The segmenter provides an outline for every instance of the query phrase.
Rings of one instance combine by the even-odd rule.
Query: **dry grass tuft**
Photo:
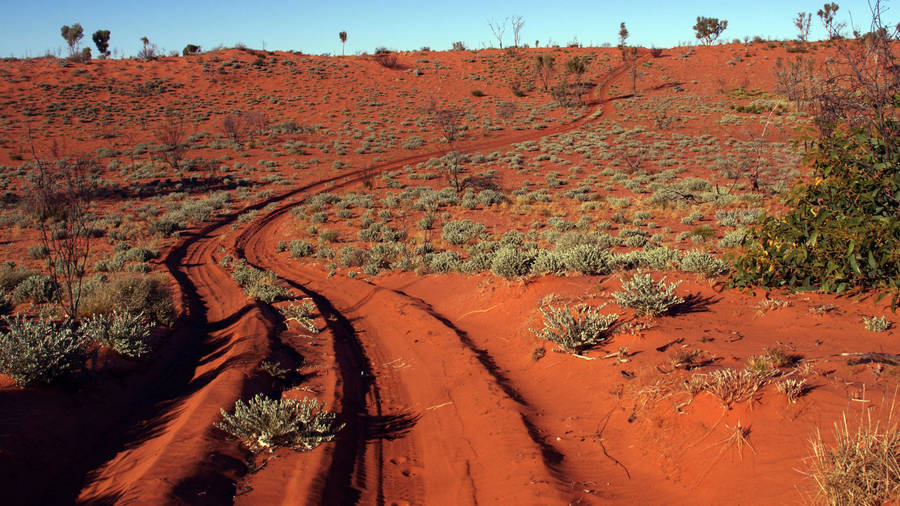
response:
[[[693,395],[702,391],[706,391],[718,398],[724,406],[729,407],[736,403],[749,400],[767,383],[768,378],[747,370],[738,371],[733,369],[720,369],[707,374],[697,374],[684,383],[684,388]]]
[[[811,443],[813,453],[809,475],[815,480],[818,490],[818,498],[831,505],[877,505],[900,498],[900,427],[893,418],[893,408],[886,427],[882,429],[878,422],[873,424],[871,416],[855,430],[851,430],[845,414],[841,422],[835,423],[835,441],[833,445],[826,443],[818,429]]]
[[[749,441],[750,427],[743,427],[740,421],[733,427],[726,425],[729,435],[720,442],[727,446],[733,446],[737,449],[740,460],[743,461],[743,450],[746,445],[755,455],[755,450]]]
[[[796,403],[798,398],[803,396],[807,390],[807,379],[802,379],[798,380],[794,379],[786,379],[776,384],[777,391],[785,395],[788,400],[792,403]]]

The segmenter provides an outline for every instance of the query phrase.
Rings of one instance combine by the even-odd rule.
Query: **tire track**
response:
[[[269,355],[276,322],[256,305],[228,304],[247,300],[238,286],[213,261],[213,253],[220,244],[216,239],[241,213],[286,201],[302,193],[333,183],[345,186],[370,177],[376,172],[396,169],[445,154],[439,150],[390,161],[377,166],[336,175],[290,191],[223,217],[200,229],[171,249],[163,262],[178,285],[185,310],[183,331],[172,337],[186,340],[168,348],[184,353],[178,366],[183,373],[171,375],[153,391],[161,411],[140,423],[139,438],[131,442],[115,457],[95,471],[78,500],[86,502],[102,501],[106,498],[170,501],[175,497],[191,500],[190,494],[202,494],[207,501],[233,494],[233,482],[243,471],[232,462],[236,459],[233,442],[221,440],[210,427],[218,417],[219,408],[231,406],[234,400],[260,387],[251,385],[253,370],[261,359]],[[357,368],[375,376],[351,324],[325,297],[310,291],[323,313],[336,320],[332,328],[341,338],[335,340],[346,369]],[[598,100],[595,112],[567,124],[502,138],[459,142],[460,151],[488,150],[573,130],[591,121],[610,99]],[[365,383],[345,381],[343,396],[352,398],[364,391],[372,398],[356,409],[357,413],[366,412],[365,406],[374,406],[375,416],[382,417],[381,394],[374,381]],[[267,215],[239,236],[237,242],[240,251],[250,235],[256,233],[290,209],[289,203]],[[347,472],[331,464],[321,497],[334,497]],[[378,442],[376,462],[378,471],[376,502],[385,502],[384,451]],[[625,71],[621,67],[611,71],[597,91],[604,96],[609,84]],[[366,455],[366,443],[357,438],[356,447],[346,451],[360,455]],[[227,465],[217,455],[226,456]],[[364,424],[368,431],[373,424]],[[198,333],[200,337],[184,335]],[[415,503],[419,497],[409,497]]]

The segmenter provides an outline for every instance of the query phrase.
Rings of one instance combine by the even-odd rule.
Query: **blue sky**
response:
[[[438,1],[368,1],[346,0],[311,1],[159,0],[142,1],[58,0],[0,0],[5,19],[0,36],[0,56],[41,56],[48,51],[62,51],[65,46],[59,27],[80,22],[86,32],[81,46],[92,45],[91,34],[98,29],[111,30],[110,47],[120,56],[134,56],[141,47],[140,38],[146,36],[165,51],[180,50],[188,43],[200,44],[204,49],[241,43],[253,48],[301,51],[307,53],[340,53],[341,47],[337,34],[342,30],[348,31],[347,54],[370,51],[379,46],[403,50],[428,46],[436,50],[448,49],[453,41],[462,40],[470,49],[497,45],[488,27],[488,19],[499,21],[514,14],[523,17],[522,40],[530,44],[552,42],[563,45],[577,37],[584,46],[616,41],[619,23],[624,20],[631,34],[630,43],[646,46],[668,47],[695,40],[692,28],[697,15],[727,19],[729,24],[722,38],[729,40],[757,35],[774,38],[792,38],[797,35],[792,21],[798,11],[815,12],[824,3],[786,0],[669,2],[640,0],[555,2],[551,1],[482,2],[474,0]],[[869,9],[867,0],[841,1],[838,18],[868,28]],[[883,1],[886,23],[895,25],[900,16],[900,1]],[[814,14],[812,38],[822,38],[823,32]],[[504,44],[512,41],[511,29],[507,29]]]

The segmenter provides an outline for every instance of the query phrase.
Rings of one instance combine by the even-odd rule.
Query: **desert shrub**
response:
[[[872,316],[870,317],[863,317],[863,324],[865,329],[872,332],[884,332],[890,329],[893,323],[883,316]]]
[[[38,274],[34,274],[25,279],[15,287],[12,293],[12,297],[15,302],[20,303],[30,301],[38,304],[52,302],[56,295],[58,288],[49,275]]]
[[[561,349],[576,354],[596,345],[609,338],[608,332],[618,319],[618,314],[601,314],[600,310],[606,305],[594,308],[585,305],[577,306],[574,313],[566,304],[561,307],[541,306],[539,309],[544,318],[544,328],[539,331],[531,329],[533,333],[539,337],[556,343]]]
[[[9,299],[9,297],[5,290],[0,289],[0,316],[5,316],[11,311],[13,307]]]
[[[493,205],[497,204],[501,204],[508,199],[501,193],[497,191],[489,189],[485,189],[480,191],[477,195],[477,199],[479,203],[487,207]]]
[[[380,47],[375,50],[373,57],[378,64],[389,69],[394,69],[399,67],[397,54],[389,49],[382,47]]]
[[[273,272],[260,270],[248,265],[243,260],[237,264],[232,272],[232,277],[244,290],[248,296],[262,302],[269,303],[288,298],[292,296],[291,291],[281,285],[278,278]]]
[[[315,304],[310,300],[299,303],[293,303],[279,308],[279,312],[282,314],[286,321],[295,321],[303,328],[314,335],[320,332],[316,325],[314,320],[311,316],[315,310]]]
[[[460,245],[474,239],[485,232],[485,225],[464,219],[462,220],[456,220],[447,222],[443,227],[442,235],[442,239],[451,244]]]
[[[43,244],[35,244],[29,246],[27,252],[29,258],[34,259],[43,259],[48,257],[50,252],[47,246]]]
[[[16,266],[15,262],[7,261],[0,264],[0,289],[10,292],[16,289],[17,286],[26,279],[38,273],[34,271],[23,267]]]
[[[759,209],[732,209],[728,210],[722,210],[716,211],[716,218],[719,225],[724,226],[728,226],[749,225],[755,222],[759,217],[761,213]]]
[[[159,275],[142,276],[137,274],[115,278],[108,282],[90,286],[79,309],[80,314],[85,315],[101,314],[106,315],[111,315],[116,312],[126,314],[143,314],[150,324],[170,326],[174,323],[175,309],[171,290],[166,278]]]
[[[609,262],[611,255],[607,250],[594,245],[586,244],[581,244],[566,250],[561,253],[563,262],[567,270],[587,275],[597,275],[609,273]]]
[[[883,428],[869,418],[867,423],[861,423],[856,430],[851,430],[845,415],[840,423],[835,423],[835,442],[829,445],[818,430],[812,440],[812,455],[809,474],[815,481],[819,497],[826,503],[832,505],[858,505],[871,506],[889,503],[900,497],[900,428],[894,420]]]
[[[288,247],[290,256],[296,258],[312,256],[314,252],[312,245],[305,241],[301,240],[295,240],[290,242]]]
[[[223,419],[216,427],[239,439],[244,444],[253,451],[272,450],[277,447],[288,447],[303,451],[309,451],[325,442],[331,441],[343,426],[337,422],[337,415],[319,407],[318,400],[305,398],[301,401],[289,399],[271,399],[260,393],[245,403],[242,399],[237,400],[232,415],[220,409]]]
[[[722,249],[728,249],[735,248],[741,245],[747,233],[746,229],[740,228],[736,230],[727,232],[718,243],[718,247]]]
[[[58,378],[82,368],[87,360],[82,337],[72,326],[45,318],[29,319],[20,315],[2,318],[9,330],[0,333],[0,372],[9,376],[20,386],[27,386],[38,382],[49,383]]]
[[[85,339],[98,343],[111,349],[123,356],[130,358],[139,358],[150,352],[149,340],[150,336],[150,325],[143,313],[132,314],[128,313],[120,313],[114,310],[112,315],[96,314],[89,318],[82,321],[78,330]]]
[[[448,250],[426,256],[426,265],[431,271],[439,273],[444,273],[458,270],[460,265],[460,258],[457,252]]]
[[[704,251],[695,250],[685,253],[680,263],[680,269],[685,272],[701,274],[708,277],[713,277],[727,272],[730,268],[729,264],[725,261],[717,258]]]
[[[342,248],[339,254],[339,261],[342,266],[347,267],[359,267],[365,264],[368,258],[366,251],[360,248],[351,246],[347,246]]]
[[[534,256],[532,253],[519,250],[520,249],[509,247],[503,247],[494,254],[491,264],[491,271],[495,274],[508,279],[528,275]]]
[[[652,316],[665,313],[675,306],[684,302],[684,299],[675,294],[675,289],[680,285],[681,281],[666,285],[664,276],[659,282],[654,282],[650,275],[637,273],[629,281],[622,280],[622,291],[616,292],[612,294],[618,304],[624,307],[632,308],[640,316],[648,315]]]
[[[680,263],[681,256],[678,251],[665,247],[660,247],[643,250],[642,252],[640,265],[646,268],[656,270],[664,270]]]
[[[405,252],[400,244],[396,242],[385,242],[376,244],[368,251],[367,256],[369,264],[374,268],[379,269],[388,267],[399,257]]]

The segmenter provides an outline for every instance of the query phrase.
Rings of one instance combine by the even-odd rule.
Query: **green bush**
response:
[[[258,394],[246,403],[240,399],[236,401],[233,414],[220,410],[224,419],[215,426],[238,439],[253,451],[267,450],[271,451],[277,447],[288,447],[303,451],[309,451],[323,443],[332,440],[344,425],[338,423],[336,414],[320,408],[316,399],[305,398],[301,401],[286,399],[270,399],[262,394]]]
[[[612,294],[618,304],[624,307],[632,308],[640,316],[663,314],[675,306],[684,302],[684,299],[675,294],[675,289],[680,285],[681,281],[666,285],[664,276],[659,282],[654,282],[650,275],[637,273],[629,281],[622,280],[622,291],[616,292]]]
[[[150,352],[149,340],[150,336],[150,325],[143,313],[132,314],[128,313],[120,313],[114,310],[111,315],[96,314],[82,321],[79,327],[79,333],[86,339],[110,348],[121,355],[130,358],[139,358]]]
[[[1,317],[8,328],[7,332],[0,332],[0,372],[9,376],[20,386],[25,386],[40,382],[49,383],[58,378],[83,368],[86,358],[84,342],[80,334],[70,325],[43,318],[30,319],[17,315],[13,317]]]
[[[544,318],[544,328],[539,331],[531,330],[538,337],[554,342],[563,350],[577,354],[609,338],[608,331],[618,319],[618,314],[601,314],[600,310],[606,305],[595,308],[583,305],[578,307],[574,314],[566,304],[561,307],[543,306],[539,308]]]
[[[893,306],[900,298],[900,167],[900,154],[885,147],[885,139],[859,130],[844,132],[838,129],[829,136],[822,136],[806,157],[814,172],[814,180],[798,183],[785,199],[787,211],[780,215],[765,215],[750,229],[734,262],[736,270],[731,283],[739,287],[758,285],[806,289],[817,288],[824,292],[843,292],[851,288],[884,288],[893,293]],[[889,122],[890,131],[897,132],[897,124]]]

